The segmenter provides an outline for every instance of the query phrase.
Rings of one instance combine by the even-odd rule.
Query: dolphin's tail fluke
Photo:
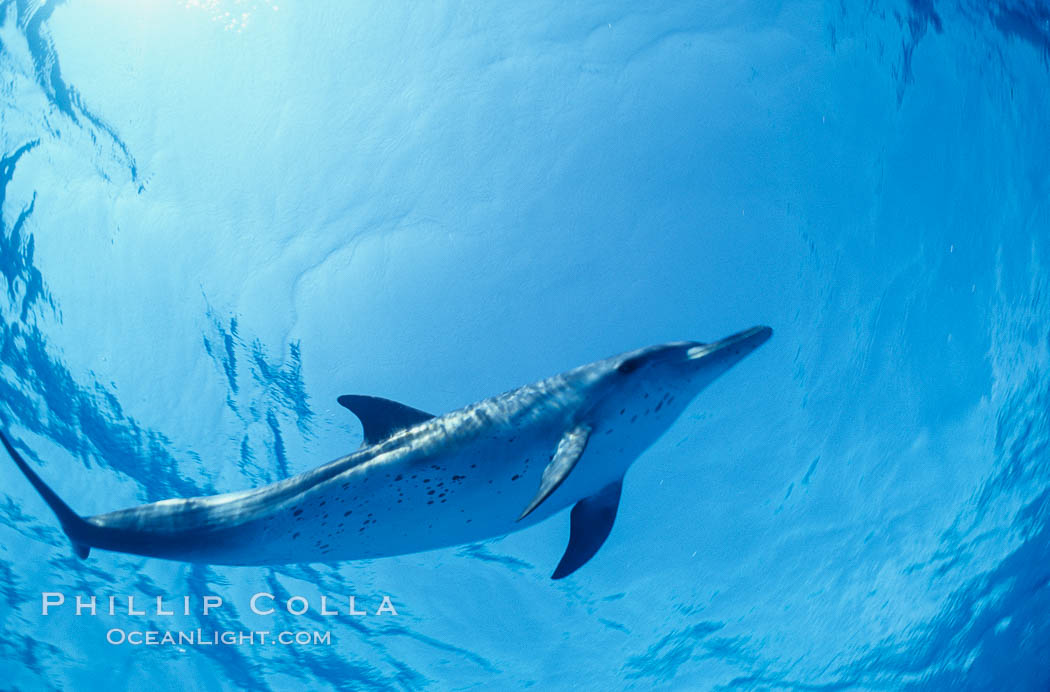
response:
[[[90,548],[84,540],[93,527],[70,508],[40,477],[28,464],[15,449],[5,434],[0,431],[0,440],[19,468],[56,515],[64,531],[70,539],[77,555],[82,558],[87,558]]]

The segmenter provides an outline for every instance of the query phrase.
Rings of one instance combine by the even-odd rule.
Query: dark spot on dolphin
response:
[[[471,523],[472,521],[471,519],[467,519],[466,522],[467,523]]]
[[[663,401],[659,402],[661,403],[658,403],[654,410],[655,412],[659,412],[661,409],[663,405]]]
[[[613,431],[610,427],[610,429],[607,429],[605,432],[606,435],[609,435],[613,433]]]
[[[650,411],[651,410],[647,408],[644,413],[645,416],[649,415]]]
[[[303,510],[300,508],[293,508],[293,515],[298,516],[302,514]]]
[[[424,479],[423,482],[425,483],[429,483],[430,481],[430,479]]]
[[[432,489],[427,492],[428,495],[432,495],[435,494],[435,490]]]
[[[395,481],[401,481],[403,480],[403,476],[402,474],[398,474],[395,478]]]
[[[352,510],[346,510],[348,511],[344,512],[344,517],[347,517],[351,515],[352,514]]]
[[[327,501],[324,500],[320,501],[319,506],[325,506],[326,502]]]
[[[624,415],[626,409],[624,408],[620,410],[620,415]]]
[[[432,500],[430,500],[426,503],[429,505],[435,504],[434,503],[434,501]]]
[[[466,478],[466,476],[464,475],[454,475],[452,478],[453,481],[460,481]]]
[[[293,533],[292,538],[293,540],[298,538],[300,535],[300,531],[299,533],[298,531]]]
[[[514,481],[518,480],[520,478],[520,474],[516,474],[512,476],[511,480]]]
[[[476,464],[471,464],[470,468],[474,469],[475,467],[476,469]]]
[[[630,423],[635,423],[637,420],[638,416],[637,415],[633,415],[631,419]]]
[[[441,503],[445,503],[446,501],[445,499],[441,499],[440,501]]]
[[[647,392],[645,393],[644,394],[644,398],[647,399],[649,398],[649,393]]]

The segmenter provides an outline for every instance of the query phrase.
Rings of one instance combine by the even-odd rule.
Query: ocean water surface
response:
[[[707,1],[658,3],[398,3],[225,0],[0,0],[0,422],[37,471],[82,515],[145,502],[255,487],[311,469],[360,445],[361,427],[335,400],[342,393],[376,394],[439,413],[620,351],[673,340],[713,340],[758,323],[774,327],[774,339],[705,391],[628,473],[615,529],[597,557],[568,580],[549,580],[568,538],[568,515],[486,543],[378,560],[265,568],[191,565],[97,551],[79,560],[48,509],[6,456],[0,464],[0,689],[399,690],[533,689],[544,690],[1050,690],[1050,121],[1050,7],[1042,0]],[[331,642],[288,646],[110,644],[110,631],[329,631]],[[99,597],[99,615],[76,614],[70,603],[42,615],[42,592]],[[320,596],[355,596],[368,615],[321,615]],[[146,615],[101,612],[109,595],[148,604]],[[257,616],[247,603],[259,591],[275,595],[276,613]],[[295,595],[312,601],[302,616],[282,608]],[[149,605],[159,596],[180,612],[166,617]],[[386,594],[398,615],[374,615]],[[202,613],[205,596],[223,598],[223,607]]]

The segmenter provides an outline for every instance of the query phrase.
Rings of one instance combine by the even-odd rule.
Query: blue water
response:
[[[1050,9],[1043,0],[877,0],[873,2],[487,3],[264,2],[252,0],[0,1],[0,419],[36,468],[76,510],[87,515],[149,501],[253,487],[309,469],[357,447],[361,428],[335,401],[341,393],[377,394],[437,413],[620,351],[669,340],[712,340],[757,323],[774,326],[775,338],[706,391],[628,474],[616,526],[601,553],[569,580],[548,579],[568,539],[568,515],[488,543],[374,561],[267,568],[209,568],[95,551],[86,562],[75,557],[53,516],[10,462],[0,466],[0,689],[216,689],[1047,690],[1050,686]],[[329,630],[332,643],[300,646],[137,646],[107,643],[109,630]],[[207,615],[76,615],[69,606],[41,615],[41,593],[148,599],[220,596],[225,606]],[[319,595],[357,594],[371,612],[389,594],[398,616],[320,616]],[[309,615],[255,616],[246,602],[257,591],[312,599]]]

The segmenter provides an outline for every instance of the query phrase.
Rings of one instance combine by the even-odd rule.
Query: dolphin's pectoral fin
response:
[[[337,398],[338,403],[354,413],[360,420],[364,430],[364,446],[372,445],[389,437],[401,430],[433,418],[433,415],[388,399],[377,397],[358,395],[344,395]]]
[[[621,494],[622,479],[607,486],[596,494],[579,501],[572,509],[571,514],[570,540],[563,556],[552,575],[551,579],[561,579],[571,574],[582,566],[596,554],[610,533],[615,519]]]
[[[557,448],[553,457],[542,473],[540,487],[533,499],[516,521],[521,521],[540,505],[567,477],[583,454],[592,428],[586,425],[579,425],[566,432],[559,441]]]

